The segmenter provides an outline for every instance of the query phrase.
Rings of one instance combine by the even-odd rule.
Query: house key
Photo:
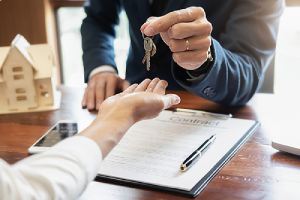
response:
[[[142,61],[142,62],[144,65],[146,61],[147,72],[148,71],[150,71],[150,59],[154,54],[155,56],[156,51],[156,47],[151,37],[145,37],[143,33],[142,35],[144,40],[144,45],[145,55]]]

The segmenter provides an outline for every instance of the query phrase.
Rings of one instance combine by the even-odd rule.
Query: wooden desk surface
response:
[[[234,117],[249,119],[255,119],[261,122],[261,126],[258,130],[237,153],[229,163],[221,170],[196,199],[300,199],[300,157],[278,152],[270,146],[270,137],[274,134],[284,134],[288,132],[294,132],[294,134],[300,134],[297,125],[300,119],[298,115],[300,110],[299,101],[285,96],[282,98],[276,95],[258,94],[244,107],[236,108],[223,107],[216,104],[184,92],[179,92],[183,102],[178,107],[185,108],[190,108],[222,113],[232,113]],[[28,156],[27,149],[33,143],[52,125],[60,119],[71,119],[86,123],[92,120],[96,116],[81,108],[81,100],[83,88],[70,88],[62,87],[62,100],[61,109],[55,111],[35,113],[4,115],[0,115],[0,157],[11,164]],[[158,199],[162,200],[169,199],[175,200],[187,198],[167,193],[149,190],[133,188],[97,182],[93,182],[89,187],[83,198],[86,199],[120,199],[124,200],[141,199],[147,200]]]

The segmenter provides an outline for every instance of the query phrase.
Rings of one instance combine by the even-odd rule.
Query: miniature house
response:
[[[36,111],[49,110],[57,108],[55,96],[56,91],[55,87],[54,72],[55,67],[53,54],[50,47],[46,44],[30,45],[24,37],[18,34],[12,42],[10,47],[0,47],[0,114],[6,113],[23,112],[31,112]]]

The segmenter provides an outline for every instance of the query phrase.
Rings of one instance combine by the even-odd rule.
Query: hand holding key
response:
[[[146,61],[147,72],[148,71],[150,71],[150,59],[154,54],[155,56],[156,51],[156,47],[152,39],[152,38],[146,36],[146,38],[143,33],[142,35],[144,40],[144,45],[145,55],[142,61],[142,62],[144,65]]]
[[[210,53],[211,38],[212,26],[210,22],[206,19],[205,11],[200,7],[190,7],[185,9],[174,11],[160,17],[151,17],[142,25],[141,30],[145,35],[149,36],[153,36],[157,34],[160,34],[163,40],[169,47],[173,54],[172,55],[174,61],[180,66],[188,70],[194,70],[202,66],[207,59],[213,60]]]

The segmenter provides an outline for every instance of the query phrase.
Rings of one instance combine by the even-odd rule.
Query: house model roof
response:
[[[45,44],[30,45],[26,39],[21,35],[17,35],[12,42],[10,47],[1,47],[0,50],[0,82],[3,82],[2,74],[2,70],[1,70],[5,63],[5,61],[9,53],[11,48],[16,48],[27,61],[31,64],[34,69],[34,79],[37,79],[48,78],[52,76],[53,69],[55,65],[53,55],[53,53],[49,45]]]

